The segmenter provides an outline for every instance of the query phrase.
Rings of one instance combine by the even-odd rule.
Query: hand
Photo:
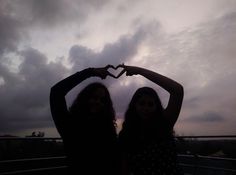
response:
[[[117,69],[112,65],[107,65],[107,66],[100,68],[94,68],[94,74],[102,79],[104,79],[108,76],[110,76],[114,78],[117,78],[107,70],[110,68]]]
[[[123,70],[119,73],[120,74],[115,77],[118,78],[123,74],[126,72],[126,76],[128,76],[137,75],[138,73],[138,69],[137,71],[138,67],[131,66],[127,66],[123,64],[125,63],[118,65],[115,69],[119,68],[123,68]]]

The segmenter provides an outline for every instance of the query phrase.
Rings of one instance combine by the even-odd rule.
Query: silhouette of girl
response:
[[[173,128],[178,118],[181,109],[183,97],[183,87],[178,83],[168,78],[157,73],[143,68],[130,66],[121,65],[117,67],[122,67],[127,76],[137,75],[137,74],[141,75],[160,86],[170,93],[168,104],[165,110],[162,106],[161,101],[156,91],[149,87],[143,87],[138,89],[133,96],[126,112],[122,128],[119,134],[119,140],[121,145],[123,156],[122,170],[124,175],[148,175],[179,174],[181,173],[177,165],[177,155],[176,153],[173,135]]]
[[[72,106],[68,110],[66,104],[65,95],[73,88],[87,78],[96,76],[104,79],[108,76],[115,77],[107,71],[111,66],[109,65],[103,68],[87,68],[70,76],[59,82],[51,88],[50,101],[51,113],[57,129],[63,140],[64,146],[68,161],[69,171],[72,174],[81,174],[85,175],[100,174],[114,174],[118,173],[117,168],[118,155],[117,148],[117,138],[115,120],[115,114],[110,95],[107,88],[102,84],[97,82],[90,84],[81,91],[73,102]]]

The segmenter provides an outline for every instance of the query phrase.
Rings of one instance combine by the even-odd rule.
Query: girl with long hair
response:
[[[111,67],[109,65],[103,68],[87,68],[72,75],[59,82],[51,88],[50,97],[50,104],[52,116],[57,129],[63,140],[68,165],[70,174],[82,174],[86,175],[99,174],[105,174],[109,175],[118,173],[117,167],[118,167],[117,137],[115,119],[115,114],[111,98],[108,89],[101,83],[91,83],[82,90],[75,99],[71,107],[67,108],[65,97],[68,92],[87,78],[94,77],[99,77],[104,80],[108,76],[115,77],[107,70]]]
[[[141,75],[165,89],[170,95],[167,107],[163,108],[161,101],[156,91],[149,87],[143,87],[138,89],[134,94],[127,109],[122,127],[122,129],[119,134],[119,141],[122,149],[123,159],[122,171],[123,175],[163,175],[182,174],[178,166],[177,157],[174,140],[173,131],[174,126],[178,118],[181,109],[183,97],[184,94],[182,85],[171,79],[152,71],[143,68],[123,65],[118,66],[124,69],[122,73],[126,72],[126,76]]]

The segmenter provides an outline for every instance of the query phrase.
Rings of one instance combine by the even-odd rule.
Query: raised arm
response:
[[[68,92],[77,85],[86,79],[93,76],[96,76],[101,78],[104,79],[109,75],[110,76],[114,76],[108,72],[108,68],[113,67],[109,65],[103,68],[88,68],[74,74],[64,79],[56,84],[51,88],[50,95],[50,103],[51,113],[56,126],[59,133],[62,137],[66,127],[70,127],[68,125],[68,119],[67,117],[69,113],[67,107],[65,97]]]
[[[141,75],[160,86],[164,89],[170,93],[170,95],[167,107],[166,108],[164,111],[164,116],[169,120],[172,127],[173,127],[177,120],[181,109],[184,93],[183,86],[177,82],[169,78],[157,73],[143,68],[131,66],[121,65],[117,66],[120,67],[124,68],[123,72],[126,72],[127,77],[128,76],[137,75],[137,74]]]

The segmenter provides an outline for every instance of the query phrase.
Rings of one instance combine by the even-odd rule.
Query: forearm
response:
[[[180,94],[183,90],[183,89],[182,85],[175,81],[158,73],[142,68],[138,67],[134,68],[136,69],[137,74],[139,74],[143,76],[153,82],[157,84],[166,90],[170,93],[179,92]]]
[[[164,111],[163,116],[169,120],[172,127],[173,127],[178,118],[181,108],[184,94],[184,90],[182,85],[175,81],[158,73],[142,68],[138,67],[128,66],[122,65],[119,67],[123,67],[126,72],[127,77],[128,76],[137,75],[141,75],[146,78],[158,85],[170,93],[169,101],[168,102],[167,106]]]
[[[87,78],[91,77],[93,74],[93,72],[91,68],[89,68],[84,70],[83,70],[72,75],[66,78],[59,82],[51,88],[50,97],[50,103],[51,113],[54,121],[59,132],[62,137],[63,135],[65,126],[66,126],[67,119],[68,113],[65,97],[66,94],[74,87]]]
[[[68,77],[62,80],[56,84],[51,88],[51,93],[56,93],[61,95],[64,96],[73,88],[80,83],[86,79],[92,76],[93,76],[93,68],[87,68]]]

